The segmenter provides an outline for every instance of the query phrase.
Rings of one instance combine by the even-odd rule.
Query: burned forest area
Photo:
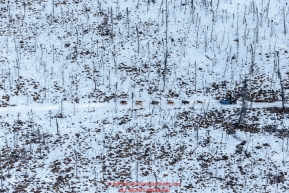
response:
[[[289,192],[289,100],[289,6],[286,0],[80,0],[0,0],[0,192],[11,193],[40,193],[44,192],[67,193],[162,192],[187,193],[249,193],[253,192],[272,193]]]

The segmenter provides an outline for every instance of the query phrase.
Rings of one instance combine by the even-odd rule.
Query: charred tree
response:
[[[241,95],[241,100],[242,104],[241,108],[239,112],[239,116],[237,124],[237,126],[245,125],[246,123],[246,114],[248,107],[247,99],[248,101],[249,97],[248,81],[249,81],[246,77],[243,82],[243,85]]]

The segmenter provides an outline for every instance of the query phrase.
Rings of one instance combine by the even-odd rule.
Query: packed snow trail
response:
[[[153,105],[148,102],[143,102],[141,106],[137,106],[133,101],[133,109],[136,110],[160,109],[196,109],[194,110],[203,109],[208,109],[208,110],[213,108],[217,109],[221,108],[230,109],[237,108],[241,108],[241,104],[240,102],[236,104],[230,105],[222,105],[219,101],[215,100],[211,100],[207,102],[206,101],[202,103],[197,103],[196,101],[192,101],[188,104],[184,104],[180,101],[174,103],[174,105],[170,105],[164,100],[157,105]],[[108,111],[117,109],[121,110],[126,109],[131,110],[132,105],[131,101],[127,101],[127,105],[122,105],[118,100],[117,102],[101,103],[85,103],[75,104],[68,102],[63,102],[63,114],[68,114],[65,112],[82,111],[87,112],[95,110],[106,110]],[[20,105],[4,107],[0,108],[0,113],[4,114],[5,113],[10,113],[27,112],[32,110],[34,112],[47,112],[50,110],[53,112],[58,111],[59,114],[61,110],[61,104],[50,104],[50,105],[38,103],[32,103],[28,105]],[[270,103],[252,103],[252,108],[280,107],[282,106],[282,101]],[[251,102],[247,104],[251,107]]]

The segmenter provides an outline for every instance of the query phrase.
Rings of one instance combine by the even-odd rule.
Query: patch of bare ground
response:
[[[289,108],[287,107],[283,108],[279,107],[268,107],[264,109],[270,113],[278,113],[285,114],[289,114]]]

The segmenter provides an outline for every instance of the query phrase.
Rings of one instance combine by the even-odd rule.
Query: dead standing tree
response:
[[[278,50],[275,54],[275,57],[278,57],[274,60],[276,60],[278,68],[277,73],[278,77],[280,81],[281,92],[280,94],[282,102],[282,107],[283,111],[285,109],[285,105],[287,101],[287,97],[285,95],[284,86],[280,70],[279,59],[279,54]]]
[[[165,39],[166,45],[165,43],[166,48],[165,53],[164,68],[163,80],[164,84],[162,85],[164,85],[163,90],[165,90],[165,85],[166,87],[165,83],[167,70],[167,64],[168,60],[167,62],[168,54],[168,44],[167,46],[168,42],[168,4],[167,0],[166,1],[166,26],[165,35]]]
[[[243,80],[243,85],[241,94],[241,98],[242,104],[241,108],[239,112],[239,116],[237,124],[237,126],[245,125],[246,123],[246,122],[245,118],[248,107],[247,99],[248,100],[249,98],[248,94],[249,96],[248,81],[250,80],[245,77],[244,82]]]
[[[94,91],[92,92],[96,92],[97,88],[97,84],[99,81],[99,75],[98,74],[99,72],[96,68],[94,62],[93,63],[93,74],[92,79],[94,83]]]

